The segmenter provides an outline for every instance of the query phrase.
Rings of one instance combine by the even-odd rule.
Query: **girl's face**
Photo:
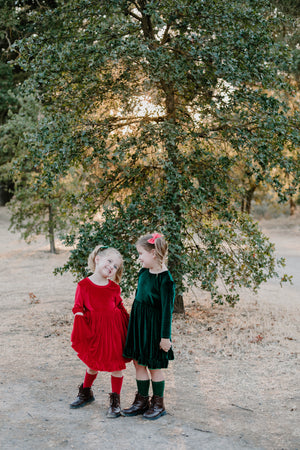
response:
[[[103,278],[108,279],[114,279],[117,271],[121,265],[121,259],[116,254],[112,253],[108,253],[108,254],[101,255],[97,255],[95,259],[96,266],[95,271],[99,275]]]
[[[142,265],[143,268],[153,269],[157,264],[157,262],[154,249],[149,252],[145,248],[141,246],[137,246],[137,250],[139,255],[139,260]]]

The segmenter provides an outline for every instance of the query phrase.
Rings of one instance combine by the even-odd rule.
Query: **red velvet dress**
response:
[[[89,278],[85,278],[78,283],[75,296],[75,303],[72,310],[74,314],[81,311],[85,316],[76,315],[74,319],[73,331],[71,337],[72,347],[77,353],[79,358],[92,370],[112,372],[122,370],[126,368],[125,363],[131,361],[122,356],[126,338],[129,316],[123,305],[120,293],[120,289],[119,285],[110,280],[106,286],[99,286],[93,283]]]

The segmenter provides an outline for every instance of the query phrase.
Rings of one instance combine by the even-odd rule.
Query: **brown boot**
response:
[[[154,396],[151,399],[151,404],[149,408],[143,415],[144,418],[147,419],[151,420],[155,420],[162,416],[166,414],[163,398],[156,395],[152,395]]]
[[[131,407],[122,410],[121,413],[124,416],[134,416],[142,414],[149,409],[149,396],[145,397],[141,395],[137,392],[135,398],[135,399]]]
[[[110,393],[110,404],[109,408],[107,412],[107,417],[110,418],[116,418],[120,416],[121,415],[120,400],[120,395],[115,393]]]
[[[82,407],[91,402],[95,400],[92,389],[89,387],[83,388],[83,383],[79,386],[79,390],[78,395],[74,402],[70,404],[70,408],[77,408]]]

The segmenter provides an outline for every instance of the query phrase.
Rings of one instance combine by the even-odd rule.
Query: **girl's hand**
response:
[[[171,339],[162,338],[160,342],[160,347],[163,351],[168,352],[170,349],[172,345],[171,341],[169,340]]]

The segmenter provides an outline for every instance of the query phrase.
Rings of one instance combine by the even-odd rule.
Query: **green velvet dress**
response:
[[[134,359],[141,365],[154,369],[167,368],[169,360],[173,360],[174,356],[172,348],[167,352],[164,352],[159,346],[161,338],[171,339],[171,325],[175,294],[175,285],[169,270],[158,274],[151,274],[148,269],[142,268],[139,274],[138,285],[130,316],[126,342],[123,354],[124,357]]]

